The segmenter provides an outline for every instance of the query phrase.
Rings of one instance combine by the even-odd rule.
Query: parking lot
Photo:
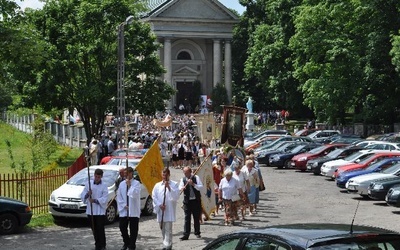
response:
[[[192,236],[186,241],[179,240],[183,230],[183,210],[179,208],[182,202],[180,199],[177,211],[177,220],[173,229],[174,234],[173,249],[202,249],[206,244],[222,234],[242,228],[257,227],[280,224],[317,222],[330,223],[345,223],[350,225],[358,205],[359,205],[355,218],[355,224],[361,224],[386,228],[400,232],[400,226],[398,222],[400,214],[400,209],[386,206],[386,203],[362,199],[359,195],[345,193],[335,186],[334,181],[329,181],[324,177],[292,170],[279,170],[268,167],[261,167],[267,191],[261,192],[261,201],[256,215],[234,226],[224,226],[222,214],[201,226],[202,238],[198,239]],[[68,250],[87,249],[94,249],[94,241],[90,230],[85,222],[73,220],[53,227],[25,231],[19,234],[6,236],[0,236],[0,249],[54,249]],[[154,216],[141,217],[137,249],[161,249],[161,233]],[[112,250],[121,249],[121,238],[118,227],[118,222],[106,227],[107,249]],[[182,176],[181,170],[172,169],[172,179],[177,180]]]

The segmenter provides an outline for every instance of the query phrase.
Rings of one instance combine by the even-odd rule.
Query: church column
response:
[[[164,38],[164,66],[166,70],[166,72],[164,75],[164,81],[168,83],[174,88],[173,86],[172,79],[172,70],[171,51],[171,39],[169,38]],[[172,110],[175,102],[175,97],[173,97],[170,101],[168,107],[169,110]]]
[[[220,40],[216,39],[215,38],[213,45],[213,55],[214,53],[213,62],[213,87],[214,87],[218,84],[216,83],[221,83],[221,64],[222,66],[221,59],[221,44]]]
[[[232,100],[232,67],[231,48],[231,41],[229,40],[225,40],[225,60],[224,58],[225,66],[225,77],[224,75],[225,81],[225,87],[227,92],[229,104]]]

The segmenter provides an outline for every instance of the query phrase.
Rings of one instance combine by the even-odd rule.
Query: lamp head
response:
[[[127,25],[131,24],[134,20],[134,16],[131,15],[127,17],[125,21],[126,26]]]

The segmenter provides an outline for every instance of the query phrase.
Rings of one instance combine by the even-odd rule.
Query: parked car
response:
[[[385,198],[390,188],[392,188],[392,187],[400,184],[400,177],[396,177],[398,178],[393,178],[385,180],[379,180],[371,182],[371,183],[368,188],[368,197],[375,200],[385,200]]]
[[[389,189],[385,198],[385,200],[388,205],[396,207],[400,207],[400,185],[397,185]]]
[[[318,130],[314,128],[310,128],[308,129],[302,129],[297,131],[294,135],[297,136],[306,136]]]
[[[297,146],[302,143],[305,143],[303,142],[297,142],[291,141],[287,141],[285,142],[275,149],[266,150],[261,152],[258,154],[257,155],[257,160],[259,164],[264,164],[269,165],[269,160],[271,155],[280,153],[284,152],[289,151]]]
[[[340,134],[335,134],[326,138],[327,139],[320,139],[319,143],[325,143],[323,144],[329,143],[333,143],[337,141],[339,143],[343,143],[350,144],[355,141],[362,139],[361,136],[354,134],[344,134],[338,133]]]
[[[113,156],[115,157],[111,157],[111,159],[105,164],[108,165],[119,165],[122,167],[126,166],[126,156]],[[139,158],[135,156],[128,156],[128,166],[131,167],[135,168],[139,163],[142,157],[141,155]]]
[[[313,133],[312,133],[307,136],[316,142],[324,142],[322,141],[334,135],[339,134],[340,134],[340,131],[336,130],[318,130]]]
[[[336,178],[338,174],[340,174],[344,172],[352,171],[364,169],[370,165],[371,165],[383,159],[388,158],[396,157],[400,157],[400,151],[388,151],[386,152],[378,152],[366,158],[361,161],[354,164],[350,164],[339,167],[336,169],[332,177],[334,179]]]
[[[376,153],[376,152],[380,152],[382,151],[370,150],[361,150],[359,151],[354,153],[344,158],[330,161],[323,163],[321,167],[321,175],[331,178],[335,171],[338,167],[350,164],[355,164]]]
[[[80,195],[84,188],[84,186],[88,180],[88,170],[85,168],[80,171],[73,176],[64,184],[51,193],[49,203],[49,211],[55,219],[66,217],[85,218],[87,217],[86,212],[86,204],[81,200]],[[110,224],[116,220],[118,213],[116,201],[116,191],[117,187],[116,183],[119,176],[120,165],[94,165],[89,168],[90,176],[92,179],[95,169],[99,168],[104,171],[102,180],[108,187],[109,194],[108,195],[108,206],[106,210],[106,223]],[[153,213],[153,208],[152,199],[146,188],[142,184],[141,193],[141,207],[143,215],[149,215]],[[140,180],[136,170],[134,173],[134,178]]]
[[[294,156],[291,160],[291,166],[301,171],[306,171],[307,167],[306,166],[308,160],[317,158],[326,155],[337,148],[339,148],[347,146],[347,144],[327,144],[319,147],[315,148],[308,152]]]
[[[270,166],[277,167],[278,169],[283,168],[292,168],[291,163],[291,159],[296,155],[304,153],[321,146],[321,144],[315,143],[307,143],[303,142],[302,144],[298,145],[294,148],[287,152],[285,152],[278,154],[271,155],[269,161]]]
[[[22,227],[29,224],[32,217],[32,213],[31,209],[27,203],[14,199],[6,197],[0,196],[0,234],[11,234],[16,232]]]
[[[396,232],[375,227],[341,224],[316,224],[306,223],[304,224],[294,224],[273,226],[262,228],[244,229],[226,234],[218,237],[207,245],[203,250],[245,250],[249,249],[256,250],[291,250],[300,250],[305,249],[309,250],[348,249],[352,250],[359,249],[373,250],[380,249],[400,249],[400,234]]]
[[[112,157],[119,156],[126,156],[126,153],[127,149],[125,148],[121,149],[114,150],[111,154],[112,155],[104,156],[102,159],[100,163],[101,164],[106,164]],[[128,156],[138,157],[137,158],[143,157],[147,150],[148,149],[144,149],[138,150],[128,149]]]
[[[357,193],[361,196],[366,197],[368,196],[368,188],[370,184],[374,181],[382,179],[386,179],[397,178],[400,174],[400,163],[398,163],[394,165],[381,172],[377,173],[372,173],[354,177],[349,179],[347,183],[346,182],[346,187],[347,191],[355,193]]]
[[[307,171],[313,172],[315,176],[316,175],[320,175],[321,171],[321,166],[326,162],[339,159],[342,159],[352,154],[361,150],[362,150],[362,148],[355,146],[351,145],[343,148],[339,148],[334,150],[325,156],[324,156],[309,160],[306,165],[307,167]]]
[[[266,130],[262,132],[261,132],[255,136],[244,140],[244,148],[246,148],[250,145],[259,141],[269,136],[286,136],[291,135],[289,131],[285,130]]]
[[[354,177],[359,176],[366,174],[373,173],[381,172],[395,164],[400,163],[400,157],[395,157],[391,158],[387,158],[377,162],[371,165],[364,169],[340,173],[336,179],[336,185],[340,188],[345,188],[346,184],[349,179]]]
[[[366,149],[370,149],[385,150],[400,150],[400,143],[389,142],[385,141],[378,141],[374,143],[369,145],[365,146]]]

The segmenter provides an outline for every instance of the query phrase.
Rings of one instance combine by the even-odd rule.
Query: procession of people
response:
[[[192,232],[196,238],[201,238],[201,224],[210,218],[223,220],[225,226],[231,226],[241,222],[248,216],[255,216],[258,199],[258,189],[261,177],[255,157],[251,155],[236,155],[234,150],[221,146],[217,140],[201,140],[192,127],[196,122],[194,118],[189,116],[179,116],[178,118],[185,122],[173,130],[163,130],[163,137],[158,137],[159,131],[156,136],[153,130],[143,134],[143,131],[135,133],[128,145],[144,149],[150,147],[156,139],[160,139],[159,146],[163,156],[168,158],[168,162],[163,169],[161,174],[162,178],[153,188],[151,193],[155,215],[161,229],[162,241],[162,249],[172,249],[173,239],[173,225],[177,217],[178,197],[183,196],[182,210],[184,215],[184,226],[180,237],[181,241],[189,240]],[[121,250],[129,250],[136,249],[136,242],[139,230],[140,212],[140,182],[133,178],[133,168],[120,169],[116,200],[119,214],[119,226],[121,234]],[[101,175],[98,168],[95,172],[94,181],[87,185],[82,193],[82,200],[89,205],[87,212],[89,220],[96,222],[92,224],[92,230],[95,241],[96,250],[106,249],[106,242],[104,228],[104,221],[106,204],[104,204],[104,189],[101,193],[93,191],[101,188]],[[207,160],[211,160],[209,165],[212,177],[204,184],[197,172]],[[202,203],[202,193],[206,192],[211,197],[211,191],[214,195],[213,209],[209,211],[204,210],[204,200]],[[182,171],[182,177],[178,180],[171,180],[171,169],[177,169]],[[98,139],[92,147],[109,144]],[[89,213],[89,207],[95,207],[96,214]],[[150,128],[151,126],[143,122],[142,126]],[[147,119],[140,117],[142,121],[147,121]],[[113,137],[106,134],[106,138]],[[115,141],[114,146],[119,144]]]

